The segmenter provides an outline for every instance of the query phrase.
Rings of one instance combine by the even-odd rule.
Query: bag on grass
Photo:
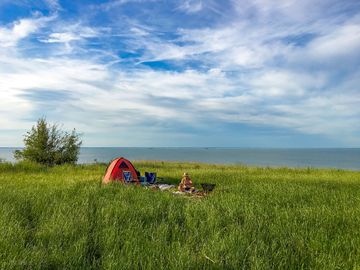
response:
[[[146,181],[150,184],[154,184],[156,181],[156,173],[154,172],[145,172]]]

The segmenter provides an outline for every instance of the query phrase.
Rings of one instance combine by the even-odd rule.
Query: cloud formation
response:
[[[275,4],[271,1],[225,1],[222,6],[211,0],[169,2],[159,1],[111,1],[98,5],[83,3],[68,7],[60,1],[48,1],[43,2],[48,9],[47,13],[39,7],[35,14],[0,23],[0,127],[4,134],[14,130],[20,135],[39,117],[46,115],[50,121],[65,123],[67,127],[76,127],[84,133],[87,145],[116,145],[126,139],[128,145],[149,145],[276,146],[359,146],[360,88],[360,5],[355,1],[288,1]],[[21,145],[21,135],[7,144]],[[133,134],[129,139],[127,133]]]

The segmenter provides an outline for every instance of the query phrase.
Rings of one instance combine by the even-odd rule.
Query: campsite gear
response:
[[[161,185],[157,185],[160,190],[163,191],[171,189],[176,187],[175,185],[165,184],[159,184]]]
[[[131,172],[129,171],[123,171],[123,178],[126,183],[130,183],[132,180]]]
[[[145,172],[145,174],[146,182],[150,184],[154,184],[156,181],[156,173],[154,172]]]
[[[103,181],[104,184],[114,181],[120,181],[126,183],[135,183],[139,184],[139,179],[138,175],[140,174],[135,168],[132,163],[128,160],[122,157],[114,159],[107,168]]]
[[[215,188],[216,184],[205,183],[201,183],[202,189],[203,187],[204,192],[210,192]]]
[[[193,186],[192,180],[190,179],[189,174],[185,172],[178,187],[178,190],[182,192],[193,192],[195,190]]]

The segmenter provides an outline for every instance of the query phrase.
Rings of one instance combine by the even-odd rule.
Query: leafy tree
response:
[[[74,164],[77,162],[81,144],[80,136],[75,129],[70,133],[60,130],[57,124],[52,125],[48,124],[45,118],[40,118],[35,126],[24,135],[24,142],[25,146],[23,150],[16,150],[14,155],[17,160],[25,160],[47,165],[52,166],[67,163]]]

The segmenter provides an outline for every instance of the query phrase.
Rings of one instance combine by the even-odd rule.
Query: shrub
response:
[[[59,129],[57,124],[52,125],[48,124],[45,118],[40,118],[35,126],[24,135],[24,142],[25,146],[23,150],[16,150],[14,154],[15,159],[29,161],[38,163],[50,166],[68,163],[73,164],[77,162],[81,144],[80,136],[74,128],[71,133],[65,132]]]

